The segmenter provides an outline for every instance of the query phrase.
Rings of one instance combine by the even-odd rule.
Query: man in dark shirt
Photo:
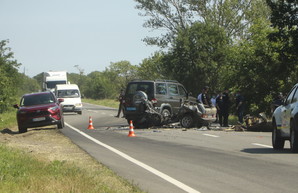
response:
[[[217,97],[216,100],[216,107],[217,111],[218,119],[220,126],[223,126],[223,116],[222,112],[223,106],[223,96],[221,92]]]
[[[114,117],[118,117],[118,119],[122,110],[123,112],[123,106],[122,102],[123,104],[124,94],[125,94],[123,89],[122,88],[118,97],[119,102],[119,106],[117,115]]]
[[[228,124],[229,110],[230,106],[229,91],[228,89],[225,89],[225,91],[217,97],[216,101],[216,105],[218,113],[220,126],[226,127],[230,126]]]
[[[230,105],[229,90],[227,89],[226,88],[223,94],[223,110],[222,108],[223,116],[223,125],[224,127],[228,127],[229,125],[228,126],[228,121],[229,113]]]
[[[241,94],[239,90],[236,94],[236,111],[238,118],[238,122],[241,124],[243,124],[243,120],[244,104],[244,98]]]

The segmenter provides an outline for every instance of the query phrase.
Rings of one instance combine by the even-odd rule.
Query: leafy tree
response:
[[[284,44],[276,50],[280,53],[279,58],[281,65],[280,72],[292,78],[287,80],[291,84],[298,81],[297,75],[298,55],[298,27],[297,29],[298,21],[298,4],[297,0],[281,0],[277,1],[271,0],[267,0],[267,3],[271,9],[272,13],[270,18],[272,23],[272,26],[278,30],[273,32],[268,36],[271,41],[276,42],[281,42]]]
[[[219,68],[226,63],[225,55],[228,50],[228,40],[224,31],[216,26],[200,23],[195,23],[186,30],[180,31],[176,40],[175,41],[173,46],[163,60],[163,67],[170,78],[175,79],[184,84],[192,93],[199,93],[204,86],[208,85],[216,91],[219,87]]]
[[[148,18],[143,27],[154,29],[152,30],[161,30],[166,33],[159,36],[161,37],[147,37],[143,40],[149,45],[157,45],[163,47],[171,46],[171,44],[175,39],[180,31],[186,29],[195,23],[204,23],[210,25],[216,25],[220,28],[224,29],[227,36],[232,40],[237,40],[246,37],[248,28],[252,25],[253,20],[257,18],[267,16],[269,15],[269,11],[264,0],[153,0],[135,0],[137,3],[136,8],[142,11],[140,15]]]
[[[256,113],[265,112],[270,113],[270,106],[274,94],[281,88],[280,75],[279,69],[281,68],[278,61],[278,53],[274,50],[282,44],[270,42],[266,37],[273,31],[269,26],[269,22],[261,18],[260,17],[249,29],[250,34],[249,39],[241,41],[231,49],[231,51],[228,56],[229,64],[221,70],[222,76],[222,82],[233,91],[237,91],[240,90],[247,100],[247,110],[251,113]]]
[[[19,79],[20,77],[21,81],[18,91],[18,95],[23,95],[24,93],[28,93],[37,92],[42,90],[41,85],[36,79],[32,78],[29,77],[23,74],[19,74]]]
[[[14,59],[13,52],[11,52],[11,49],[6,45],[10,42],[7,40],[3,40],[1,41],[0,42],[0,113],[1,113],[8,109],[15,100],[15,97],[18,89],[17,89],[20,82],[20,80],[18,76],[18,72],[17,68],[21,65],[15,60]]]
[[[154,55],[148,58],[144,59],[137,69],[137,77],[140,79],[154,80],[155,79],[169,79],[167,72],[162,68],[162,63],[164,55],[164,54],[160,52],[156,52]]]
[[[33,79],[35,79],[37,81],[41,88],[42,88],[43,84],[43,73],[44,72],[40,73],[34,76]]]
[[[138,3],[135,8],[145,11],[139,15],[144,16],[150,18],[144,23],[144,27],[155,29],[165,29],[166,33],[161,35],[161,37],[147,37],[143,40],[149,45],[158,45],[162,47],[167,47],[168,43],[172,41],[177,33],[178,33],[179,29],[184,29],[189,26],[191,22],[192,14],[189,10],[189,5],[186,0],[157,0],[151,1],[153,0],[134,0]]]
[[[254,19],[259,17],[268,16],[269,12],[265,3],[264,0],[188,0],[191,8],[199,18],[199,21],[203,22],[208,24],[217,25],[225,30],[227,36],[232,39],[240,39],[245,37],[248,29],[252,24]]]
[[[109,78],[113,84],[116,84],[117,89],[120,90],[121,88],[125,88],[128,82],[131,80],[136,78],[137,67],[133,65],[128,61],[118,61],[120,62],[112,63],[111,63],[109,67],[105,69],[104,73],[107,74],[107,78]]]

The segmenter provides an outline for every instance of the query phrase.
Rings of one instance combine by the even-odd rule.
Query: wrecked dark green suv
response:
[[[193,97],[188,97],[188,93],[182,84],[172,80],[135,80],[130,82],[129,82],[126,88],[125,94],[123,102],[124,110],[124,115],[128,122],[132,120],[136,128],[137,127],[146,127],[154,125],[162,125],[171,122],[179,121],[177,115],[182,102],[187,99],[195,104],[197,100]]]

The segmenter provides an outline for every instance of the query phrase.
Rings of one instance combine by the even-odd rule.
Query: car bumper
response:
[[[81,112],[82,111],[82,107],[77,107],[73,105],[66,105],[62,107],[64,113],[65,112]]]
[[[58,124],[60,120],[58,120],[50,116],[46,116],[48,117],[44,117],[44,120],[36,120],[36,118],[31,119],[30,121],[22,122],[18,122],[19,127],[31,128],[38,127],[53,125],[54,125]],[[42,118],[41,116],[40,118]]]

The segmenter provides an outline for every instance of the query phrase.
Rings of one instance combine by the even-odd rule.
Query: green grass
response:
[[[102,165],[97,163],[91,166],[78,166],[74,163],[70,163],[65,161],[53,161],[51,162],[43,161],[34,157],[30,154],[20,150],[12,148],[0,143],[0,192],[9,193],[34,193],[62,193],[66,192],[73,193],[93,193],[102,192],[109,193],[142,192],[138,187],[118,176],[114,172]],[[16,111],[12,110],[12,111],[0,114],[0,132],[6,128],[11,128],[17,126],[16,117]],[[118,101],[108,100],[102,100],[98,101],[92,100],[85,100],[88,102],[116,108],[118,105]]]
[[[11,193],[32,192],[36,193],[71,192],[86,192],[90,193],[101,192],[141,192],[138,188],[130,184],[116,175],[106,168],[102,167],[90,169],[76,167],[63,161],[43,162],[21,151],[10,148],[0,144],[0,192]]]
[[[7,128],[13,127],[17,125],[16,116],[16,111],[12,110],[11,111],[0,114],[0,130]]]
[[[235,115],[229,115],[229,119],[228,117],[229,123],[228,121],[229,125],[238,125],[238,117]]]
[[[118,108],[119,106],[119,101],[111,99],[103,99],[99,100],[91,99],[82,99],[83,102],[94,104],[99,105],[110,107],[114,108]]]

